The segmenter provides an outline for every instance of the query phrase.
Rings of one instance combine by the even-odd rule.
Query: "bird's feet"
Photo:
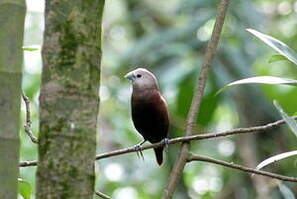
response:
[[[144,157],[141,149],[141,145],[139,144],[138,144],[133,147],[136,152],[136,153],[139,159],[140,158],[144,160]]]
[[[164,144],[165,148],[168,148],[169,144],[169,139],[167,138],[163,138],[165,139],[162,139],[161,143]]]
[[[144,140],[144,141],[138,144],[137,144],[133,147],[134,151],[136,151],[138,158],[140,158],[144,160],[144,157],[142,151],[142,147],[141,149],[142,144],[144,144],[146,140]]]

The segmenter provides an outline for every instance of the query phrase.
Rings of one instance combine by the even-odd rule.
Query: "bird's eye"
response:
[[[142,76],[141,74],[137,74],[136,77],[139,78]]]

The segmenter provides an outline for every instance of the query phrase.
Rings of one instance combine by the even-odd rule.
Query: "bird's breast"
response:
[[[131,104],[132,106],[132,116],[133,122],[138,132],[142,134],[144,138],[152,142],[157,142],[166,137],[167,136],[168,126],[169,121],[168,116],[167,107],[159,92],[160,91],[152,91],[148,92],[137,93],[133,92]]]

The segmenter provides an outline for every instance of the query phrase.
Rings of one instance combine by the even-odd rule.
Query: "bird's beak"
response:
[[[132,81],[133,82],[136,78],[136,77],[133,71],[132,71],[128,73],[124,76],[124,77]]]

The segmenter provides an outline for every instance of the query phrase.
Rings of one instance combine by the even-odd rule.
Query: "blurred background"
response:
[[[103,24],[103,56],[101,68],[100,109],[98,125],[98,153],[129,147],[142,140],[133,127],[130,115],[130,100],[131,88],[129,82],[123,77],[125,73],[137,67],[145,67],[154,72],[158,79],[162,91],[169,105],[171,119],[170,138],[184,135],[183,129],[207,42],[210,37],[214,22],[218,1],[212,0],[106,0]],[[297,89],[293,87],[269,85],[243,86],[228,89],[219,95],[214,95],[220,88],[232,81],[258,75],[268,75],[297,79],[297,67],[287,61],[268,63],[268,59],[276,53],[250,34],[244,29],[252,28],[274,37],[288,44],[292,49],[297,49],[297,2],[293,0],[238,0],[231,2],[223,30],[217,56],[212,65],[197,123],[197,133],[220,131],[240,127],[246,127],[265,124],[281,118],[271,103],[273,99],[277,99],[287,113],[291,115],[297,112]],[[166,154],[165,163],[160,168],[157,164],[152,150],[144,151],[145,160],[138,159],[136,154],[126,154],[96,162],[97,183],[95,188],[117,199],[143,199],[160,198],[164,187],[179,150],[180,144],[169,145]],[[252,177],[248,174],[208,163],[194,162],[187,165],[174,198],[179,199],[213,199],[236,198],[240,199],[261,198],[283,198],[275,180],[256,176]],[[256,135],[240,135],[192,142],[191,150],[196,153],[252,167],[268,157],[284,152],[296,149],[297,140],[287,127],[283,126],[272,131]],[[24,51],[24,66],[23,89],[32,102],[32,130],[38,136],[38,100],[42,65],[40,52],[44,27],[44,0],[27,0],[27,10],[24,46],[37,47],[38,51]],[[296,177],[297,159],[293,157],[270,165],[265,169],[272,172]],[[21,160],[37,160],[37,148],[22,130],[21,135]],[[27,181],[35,188],[35,167],[20,168],[20,177]],[[283,184],[297,195],[297,184],[291,183]],[[22,117],[24,121],[25,109],[22,104]]]

